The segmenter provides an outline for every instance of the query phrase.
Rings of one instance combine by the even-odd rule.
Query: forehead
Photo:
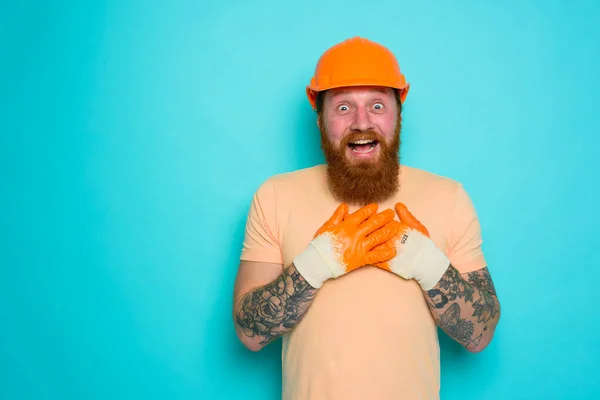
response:
[[[334,99],[344,97],[369,97],[376,96],[381,97],[381,96],[393,98],[394,96],[394,89],[388,87],[370,86],[357,86],[355,87],[348,87],[336,88],[328,90],[326,95],[326,99]]]

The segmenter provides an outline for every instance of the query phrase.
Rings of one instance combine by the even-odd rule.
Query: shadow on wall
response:
[[[497,364],[488,362],[491,360],[498,360],[496,343],[498,339],[496,335],[488,347],[480,353],[471,353],[462,347],[459,343],[452,339],[438,327],[438,332],[440,348],[441,370],[441,389],[442,399],[445,391],[452,392],[459,389],[453,388],[454,386],[459,387],[467,381],[472,382],[477,382],[476,386],[469,389],[474,391],[473,395],[483,395],[487,387],[494,387],[493,380],[496,379]]]
[[[451,338],[442,330],[438,327],[438,333],[440,348],[440,357],[447,363],[452,365],[464,363],[466,359],[473,356],[473,354],[469,353],[464,347]]]
[[[230,231],[231,235],[227,239],[231,251],[227,252],[224,262],[225,271],[218,297],[217,304],[228,303],[227,312],[212,317],[220,322],[220,328],[217,340],[223,344],[219,350],[220,357],[226,358],[220,364],[226,366],[224,373],[231,375],[233,370],[237,376],[235,381],[242,385],[254,385],[258,383],[265,398],[277,398],[281,396],[281,339],[270,344],[258,352],[250,352],[237,338],[231,312],[233,304],[232,298],[235,279],[239,263],[239,257],[243,242],[248,208],[240,207],[232,217],[232,222]],[[205,354],[215,354],[215,347],[210,346],[205,349]],[[215,312],[224,310],[220,307],[214,308]],[[250,203],[248,199],[248,207]]]
[[[282,339],[277,340],[256,353],[245,348],[237,338],[231,312],[233,305],[233,290],[243,243],[247,215],[252,197],[254,193],[244,193],[243,199],[230,215],[231,221],[227,237],[223,237],[223,243],[227,243],[229,251],[223,253],[219,264],[224,266],[219,277],[214,279],[218,287],[214,303],[222,306],[210,308],[208,317],[209,325],[216,328],[210,332],[212,339],[203,343],[201,360],[206,361],[207,368],[212,368],[215,374],[214,368],[224,368],[222,373],[229,376],[248,390],[255,385],[259,385],[263,398],[281,398],[281,363]],[[268,175],[297,170],[323,163],[323,158],[320,147],[319,131],[316,122],[316,115],[311,109],[304,96],[294,95],[294,100],[290,102],[288,115],[293,116],[285,123],[287,135],[281,142],[280,155],[281,164],[274,171],[268,171]],[[210,391],[214,387],[206,381],[204,387]],[[206,396],[220,396],[222,394],[206,392]],[[238,390],[235,386],[224,389],[234,392]],[[214,362],[217,357],[221,362]]]
[[[312,109],[305,96],[298,96],[299,98],[293,104],[294,109],[292,115],[296,115],[297,118],[291,126],[292,132],[291,139],[289,142],[289,147],[286,151],[290,158],[291,163],[290,167],[293,169],[299,169],[314,166],[325,162],[323,154],[320,145],[320,133],[317,124],[317,114]]]
[[[245,348],[237,338],[231,313],[226,315],[213,315],[210,319],[219,320],[222,334],[217,340],[223,341],[224,355],[225,359],[223,364],[230,366],[239,373],[238,382],[243,385],[259,382],[264,398],[281,398],[281,364],[282,340],[278,339],[258,352],[254,353]],[[288,115],[293,116],[285,125],[287,133],[287,139],[282,140],[283,146],[279,149],[282,161],[275,171],[270,171],[269,175],[310,167],[324,162],[320,146],[320,139],[319,132],[316,122],[316,115],[311,109],[307,102],[306,97],[294,95],[294,101],[290,102]],[[217,303],[222,304],[228,302],[230,311],[232,304],[232,293],[239,263],[239,257],[243,244],[246,221],[251,199],[254,193],[247,193],[243,195],[243,207],[239,207],[231,216],[232,223],[229,230],[230,234],[226,240],[229,244],[230,251],[225,255],[223,262],[226,267],[224,272],[223,283],[219,291]],[[214,349],[209,348],[205,349],[206,354],[214,354]]]

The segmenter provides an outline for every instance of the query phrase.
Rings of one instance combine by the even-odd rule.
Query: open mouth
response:
[[[358,140],[354,140],[348,143],[348,146],[353,152],[361,154],[366,154],[370,153],[374,150],[378,143],[378,140],[360,139]]]

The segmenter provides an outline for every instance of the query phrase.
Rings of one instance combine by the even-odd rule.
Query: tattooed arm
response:
[[[342,203],[336,209],[330,218],[322,225],[304,251],[295,257],[292,264],[281,272],[282,264],[241,262],[236,281],[236,302],[234,306],[235,322],[239,338],[249,349],[257,351],[278,337],[293,329],[301,320],[320,287],[329,279],[334,279],[365,265],[369,265],[386,260],[394,256],[394,251],[387,248],[378,248],[398,233],[398,227],[391,223],[395,214],[390,209],[376,214],[377,204],[370,204],[360,208],[352,214],[348,214],[348,204]]]
[[[472,352],[478,352],[484,349],[491,341],[500,316],[500,307],[492,280],[487,268],[482,269],[461,275],[451,264],[439,282],[430,290],[424,292],[430,310],[437,324],[451,337],[460,343],[468,350]]]
[[[283,270],[280,264],[261,263],[242,261],[236,281],[234,308],[234,318],[237,335],[244,345],[253,351],[258,351],[266,345],[289,331],[297,325],[303,317],[318,290],[308,284],[293,264]],[[264,285],[260,282],[270,282]]]

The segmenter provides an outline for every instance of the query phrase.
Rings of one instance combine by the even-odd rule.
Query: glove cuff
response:
[[[333,238],[330,234],[325,233],[312,240],[306,249],[293,260],[294,265],[299,272],[310,285],[315,288],[319,289],[326,280],[337,277],[345,273],[345,269],[338,261],[340,258],[335,248]]]
[[[436,247],[432,240],[427,240],[424,244],[420,253],[415,260],[415,265],[418,272],[415,277],[425,292],[433,288],[440,280],[450,266],[450,261],[442,251]]]
[[[406,279],[415,279],[425,291],[429,290],[436,285],[449,267],[450,262],[443,252],[437,248],[432,240],[421,233],[412,229],[401,238],[401,243],[398,247],[398,254],[392,261],[390,267],[391,271],[400,276]]]

